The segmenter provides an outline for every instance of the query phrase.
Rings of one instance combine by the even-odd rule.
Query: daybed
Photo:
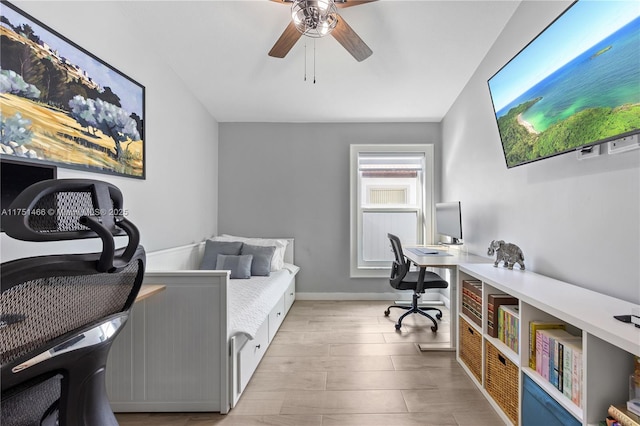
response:
[[[160,251],[147,253],[147,268],[144,284],[165,284],[167,289],[136,304],[126,327],[114,343],[109,358],[107,388],[112,407],[117,412],[150,412],[205,411],[227,413],[237,401],[295,299],[295,277],[299,268],[293,264],[293,239],[282,239],[287,241],[283,267],[266,277],[253,276],[249,279],[230,279],[230,272],[225,270],[199,270],[205,247],[205,242]]]

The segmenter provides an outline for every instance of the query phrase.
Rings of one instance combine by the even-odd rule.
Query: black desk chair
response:
[[[392,234],[388,234],[395,257],[391,270],[390,285],[394,288],[400,290],[413,290],[412,306],[390,305],[384,313],[385,316],[389,316],[391,308],[397,308],[407,310],[404,314],[402,314],[395,325],[395,330],[400,330],[402,325],[402,320],[408,315],[415,313],[420,314],[430,319],[434,325],[430,328],[433,332],[437,331],[438,325],[435,319],[425,311],[437,311],[436,317],[439,321],[442,317],[442,311],[434,307],[426,307],[420,308],[418,305],[418,300],[426,289],[448,288],[448,283],[437,274],[433,272],[426,271],[422,268],[417,272],[409,271],[410,265],[403,253],[402,246],[399,238]]]
[[[139,244],[138,229],[122,215],[122,195],[115,186],[101,181],[71,179],[44,181],[31,186],[21,193],[12,204],[7,215],[2,216],[3,228],[8,236],[25,241],[52,241],[101,238],[103,248],[101,253],[48,255],[19,259],[2,263],[0,304],[1,422],[2,426],[33,425],[90,426],[109,426],[118,424],[110,407],[105,388],[106,361],[111,344],[124,325],[142,282],[145,266],[145,251]],[[116,250],[114,239],[118,235],[128,235],[128,246]]]

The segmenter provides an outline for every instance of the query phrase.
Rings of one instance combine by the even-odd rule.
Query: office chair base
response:
[[[438,328],[437,322],[434,318],[419,307],[418,302],[419,296],[416,294],[414,294],[412,304],[411,306],[404,306],[390,305],[384,312],[384,314],[387,318],[390,314],[390,309],[395,308],[402,309],[408,311],[402,314],[395,325],[396,331],[400,331],[402,324],[403,319],[407,316],[411,314],[416,313],[420,314],[429,319],[433,322],[433,326],[431,328],[432,332],[437,332]],[[438,313],[434,316],[439,320],[441,320],[443,315],[441,310],[437,308],[433,307],[428,307],[427,310],[434,310]]]

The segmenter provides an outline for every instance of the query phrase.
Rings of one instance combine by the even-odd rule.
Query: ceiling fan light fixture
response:
[[[333,0],[294,0],[291,11],[292,19],[294,24],[299,32],[306,36],[314,38],[319,38],[330,34],[336,26],[338,21],[338,14],[337,9]]]

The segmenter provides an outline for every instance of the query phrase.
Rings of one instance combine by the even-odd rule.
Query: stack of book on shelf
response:
[[[487,301],[487,332],[491,337],[498,338],[498,317],[499,307],[502,305],[518,305],[518,299],[512,296],[504,294],[489,294]]]
[[[462,280],[463,287],[462,292],[462,312],[467,315],[467,317],[481,327],[482,325],[482,288],[481,281],[477,280]]]
[[[565,324],[560,322],[555,322],[541,321],[535,320],[537,321],[530,321],[529,325],[530,329],[529,336],[529,367],[534,370],[536,370],[536,331],[540,329],[565,329]]]
[[[536,328],[535,359],[535,368],[536,372],[555,387],[576,405],[581,407],[582,391],[582,338],[571,334],[562,328],[543,328],[539,326]]]
[[[519,309],[518,305],[503,305],[505,304],[499,306],[498,311],[498,339],[504,343],[512,350],[518,354],[519,318]]]
[[[626,408],[624,404],[620,404],[618,405],[611,405],[608,410],[608,417],[604,423],[608,426],[640,426],[640,416],[630,411]]]

